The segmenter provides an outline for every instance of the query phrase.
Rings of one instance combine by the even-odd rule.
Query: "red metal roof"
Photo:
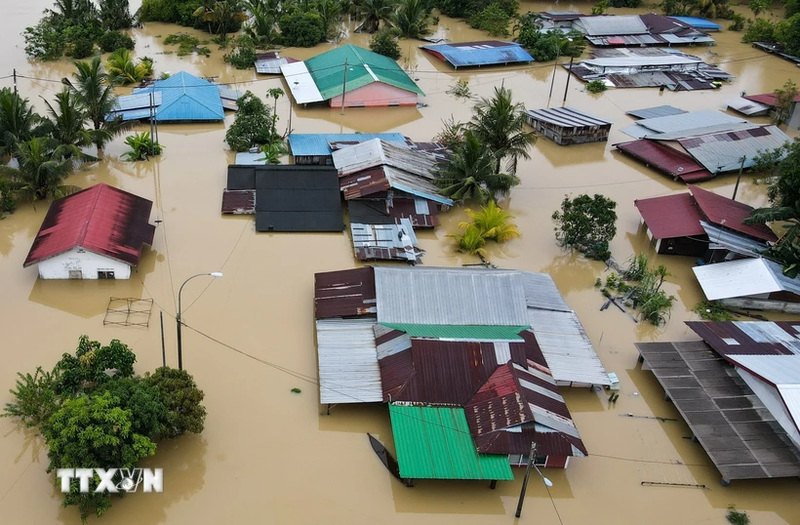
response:
[[[619,150],[660,172],[682,180],[686,182],[697,182],[710,179],[715,176],[707,170],[690,156],[658,141],[653,141],[646,139],[641,139],[613,145]]]
[[[391,187],[382,166],[371,168],[352,174],[339,177],[340,188],[344,193],[345,200],[369,196],[373,195],[379,192],[387,191]]]
[[[696,186],[688,186],[697,205],[710,222],[765,241],[774,241],[778,239],[770,228],[765,224],[745,225],[744,220],[750,217],[753,208],[745,204],[700,188]]]
[[[690,321],[685,323],[715,351],[724,357],[729,354],[756,355],[790,355],[795,353],[794,349],[800,334],[795,327],[796,323],[787,321],[773,322],[712,322]]]
[[[66,252],[76,247],[135,266],[139,261],[143,244],[152,245],[155,227],[148,223],[153,202],[109,185],[101,183],[52,203],[24,263],[25,267]]]
[[[438,208],[435,202],[419,199],[393,198],[391,204],[388,208],[388,212],[390,216],[396,219],[407,218],[411,221],[414,228],[433,228],[439,225]],[[420,211],[427,211],[427,213],[418,213],[417,202],[419,202]]]
[[[766,105],[771,106],[775,106],[776,102],[776,95],[773,93],[766,93],[768,94],[745,95],[743,98]],[[800,102],[800,94],[794,98],[793,102]]]
[[[319,273],[315,273],[315,305],[316,319],[368,315],[376,313],[376,296],[373,267],[363,267],[354,269]]]
[[[225,189],[223,192],[221,213],[228,214],[240,215],[244,214],[255,215],[255,198],[256,190],[249,189],[243,190],[233,190]]]
[[[702,236],[707,235],[699,222],[705,219],[689,193],[681,193],[666,196],[636,200],[634,202],[646,224],[656,239],[675,238],[693,236]]]

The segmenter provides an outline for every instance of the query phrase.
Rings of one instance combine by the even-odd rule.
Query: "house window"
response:
[[[110,269],[98,269],[98,279],[115,279],[115,277],[114,270]]]
[[[82,271],[80,270],[69,270],[69,279],[82,279]]]

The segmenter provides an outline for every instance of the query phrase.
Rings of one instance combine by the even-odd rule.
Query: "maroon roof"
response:
[[[414,228],[433,228],[439,225],[438,208],[435,202],[420,199],[392,198],[391,204],[388,208],[388,212],[390,216],[396,219],[407,218],[411,221]],[[418,209],[418,203],[420,208]]]
[[[661,239],[694,236],[704,236],[705,232],[699,221],[704,219],[697,205],[689,193],[680,193],[659,197],[635,200],[634,204],[639,211],[644,221],[656,239]]]
[[[225,189],[223,191],[221,212],[224,214],[232,214],[236,215],[249,214],[255,214],[255,190],[231,190]]]
[[[743,222],[750,217],[753,208],[745,204],[700,188],[696,186],[689,186],[692,196],[705,217],[711,222],[764,241],[774,241],[778,239],[770,228],[765,224],[748,225]]]
[[[534,333],[530,330],[525,330],[519,334],[525,342],[524,344],[526,359],[528,362],[528,367],[536,365],[536,367],[545,370],[549,375],[550,373],[547,363],[539,346]]]
[[[789,341],[796,346],[800,334],[795,327],[796,323],[784,321],[780,322],[711,322],[691,321],[685,323],[715,351],[723,356],[730,354],[753,355],[790,355],[796,352],[781,340]],[[739,327],[741,326],[752,334],[758,334],[758,341]],[[781,337],[784,331],[789,337]]]
[[[391,187],[382,166],[371,168],[352,174],[343,176],[339,178],[341,192],[343,190],[345,200],[369,196],[381,192],[387,191]]]
[[[686,153],[677,150],[660,142],[646,139],[641,139],[613,145],[619,150],[660,172],[682,180],[686,182],[695,182],[712,179],[714,175],[707,170]]]
[[[76,247],[135,266],[139,262],[143,244],[152,245],[156,226],[149,224],[152,201],[114,187],[102,183],[55,201],[51,205],[24,263],[25,267],[66,252]]]
[[[495,371],[501,363],[497,362],[494,344],[486,342],[451,341],[411,338],[411,347],[384,357],[380,345],[393,338],[399,337],[403,333],[394,331],[383,336],[378,342],[379,364],[384,392],[384,401],[402,401],[463,406]],[[526,362],[524,345],[520,343],[509,343],[510,351],[512,361],[524,366]]]
[[[692,33],[701,33],[689,26],[689,25],[667,16],[651,13],[639,15],[643,23],[647,26],[648,30],[651,34],[669,33],[673,34]]]
[[[742,98],[773,107],[776,105],[776,95],[773,93],[768,93],[766,94],[746,95]],[[793,102],[800,102],[800,94],[794,98]]]
[[[363,267],[354,269],[319,273],[315,273],[315,305],[316,319],[368,315],[376,313],[376,294],[373,267]]]

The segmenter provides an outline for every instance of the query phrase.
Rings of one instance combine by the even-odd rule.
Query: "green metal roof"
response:
[[[470,433],[463,408],[406,406],[390,404],[389,409],[398,463],[401,477],[412,479],[465,479],[510,480],[514,478],[507,455],[487,454],[478,454]]]
[[[342,90],[345,60],[348,64],[346,93],[375,82],[380,82],[421,95],[425,95],[411,78],[402,70],[395,60],[362,48],[349,44],[340,47],[321,54],[305,61],[306,66],[324,100],[328,100],[342,94]]]
[[[530,326],[495,326],[473,325],[432,325],[397,323],[380,323],[386,326],[404,332],[413,337],[420,337],[452,339],[495,340],[523,341],[518,334],[523,331],[530,328]]]

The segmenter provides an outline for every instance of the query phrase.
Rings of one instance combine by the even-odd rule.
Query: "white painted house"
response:
[[[144,243],[151,246],[156,228],[149,223],[152,201],[102,183],[53,202],[35,239],[23,267],[38,264],[39,277],[43,279],[129,279],[131,274],[131,268],[138,265]]]

